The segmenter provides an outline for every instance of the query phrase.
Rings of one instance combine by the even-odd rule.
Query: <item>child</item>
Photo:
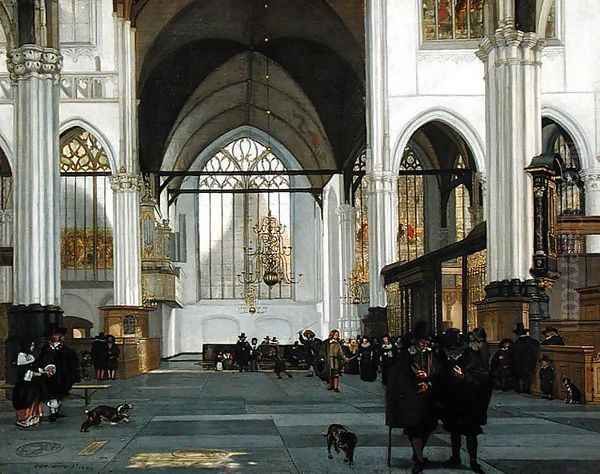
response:
[[[541,365],[539,370],[540,386],[542,394],[542,398],[551,400],[553,397],[553,393],[555,374],[555,370],[551,360],[548,355],[544,354],[541,360]]]
[[[501,341],[499,350],[494,355],[491,362],[491,371],[494,387],[506,391],[512,389],[514,386],[514,379],[512,363],[512,341],[509,339],[505,339]]]
[[[222,353],[218,351],[217,355],[216,370],[219,371],[223,371],[223,361],[224,357]]]

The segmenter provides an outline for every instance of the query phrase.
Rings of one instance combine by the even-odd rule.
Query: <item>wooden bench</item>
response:
[[[91,401],[92,395],[99,390],[105,390],[109,389],[113,385],[107,384],[97,384],[79,383],[75,383],[71,389],[72,390],[83,390],[84,392],[83,396],[78,396],[85,401],[85,406],[88,407]],[[0,390],[8,390],[14,388],[14,385],[10,384],[0,384]]]

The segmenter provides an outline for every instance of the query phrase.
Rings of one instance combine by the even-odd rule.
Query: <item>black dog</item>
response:
[[[341,449],[345,454],[345,462],[349,462],[350,467],[353,463],[354,459],[354,451],[357,444],[357,436],[348,430],[344,425],[336,424],[330,425],[326,434],[323,436],[327,436],[328,459],[333,459],[331,452],[332,445],[337,453],[339,453]]]
[[[120,422],[129,422],[129,416],[128,411],[134,407],[130,404],[126,403],[122,403],[115,408],[103,405],[98,406],[94,409],[85,411],[87,418],[81,426],[81,432],[87,432],[90,426],[98,425],[103,421],[107,421],[112,424],[116,424]]]
[[[566,394],[565,403],[570,404],[581,404],[583,401],[581,392],[571,380],[566,377],[562,377],[562,384],[565,389]]]

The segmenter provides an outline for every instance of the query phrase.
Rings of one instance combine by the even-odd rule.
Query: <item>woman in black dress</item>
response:
[[[20,351],[17,357],[17,366],[18,378],[13,391],[12,398],[13,406],[16,411],[16,424],[21,428],[30,428],[38,425],[42,416],[43,404],[46,398],[45,389],[45,372],[40,368],[37,360],[34,354],[35,350],[35,343],[29,340],[22,342]]]
[[[378,363],[376,350],[367,337],[363,337],[362,341],[359,347],[360,374],[361,380],[371,382],[375,381],[377,377],[377,373]]]
[[[111,380],[115,380],[118,367],[120,351],[118,347],[115,343],[115,338],[111,335],[107,336],[106,350],[107,370],[108,378]]]
[[[99,334],[94,340],[91,345],[91,353],[92,363],[94,367],[95,371],[96,380],[100,381],[106,378],[107,362],[106,340],[103,332]]]
[[[347,360],[347,361],[344,367],[344,372],[347,374],[351,374],[355,375],[359,374],[359,345],[357,341],[352,338],[344,345],[344,354]]]
[[[392,344],[389,336],[385,335],[383,338],[380,350],[382,381],[383,385],[387,384],[389,370],[392,365],[394,361],[395,349],[393,344]]]

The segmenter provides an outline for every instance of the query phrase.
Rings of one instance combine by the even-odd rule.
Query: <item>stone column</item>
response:
[[[586,216],[600,216],[600,168],[593,168],[591,169],[583,170],[581,174],[584,181],[585,188]],[[586,246],[587,253],[600,253],[600,236],[593,235],[587,237]]]
[[[11,303],[13,302],[13,277],[12,266],[0,266],[0,304]],[[13,243],[12,239],[13,223],[13,213],[12,209],[4,209],[0,211],[0,247],[12,247]]]
[[[140,214],[139,210],[142,181],[138,175],[130,174],[123,168],[119,173],[111,178],[111,185],[114,195],[114,214],[113,237],[114,256],[113,260],[114,282],[114,306],[140,306],[142,302],[141,293],[141,253],[140,230]]]
[[[356,211],[353,206],[347,204],[343,204],[338,207],[337,212],[339,218],[340,232],[340,243],[341,257],[340,266],[343,279],[348,280],[354,267],[355,243],[355,227]],[[342,333],[342,337],[346,338],[350,336],[354,336],[360,332],[360,322],[357,305],[356,305],[342,299],[340,301],[340,330]],[[347,289],[345,286],[342,291],[342,295],[347,295]]]
[[[536,33],[525,33],[516,29],[513,16],[507,13],[494,34],[483,39],[476,55],[484,62],[486,94],[487,195],[485,199],[487,224],[488,276],[487,299],[489,305],[479,307],[480,320],[488,332],[500,337],[510,337],[514,323],[522,321],[527,322],[528,288],[524,283],[531,278],[529,271],[533,262],[533,189],[531,178],[524,170],[541,151],[541,123],[540,88],[542,39],[538,39]]]
[[[381,271],[383,267],[397,260],[397,241],[396,237],[397,227],[397,176],[392,173],[367,175],[368,185],[369,247],[370,300],[370,307],[384,307],[386,303],[385,290],[381,276]]]
[[[386,303],[385,291],[379,274],[384,266],[396,260],[397,196],[397,176],[391,168],[389,141],[388,87],[387,76],[387,0],[367,0],[366,5],[365,27],[367,39],[366,54],[367,99],[367,166],[369,233],[370,307],[383,307]]]

